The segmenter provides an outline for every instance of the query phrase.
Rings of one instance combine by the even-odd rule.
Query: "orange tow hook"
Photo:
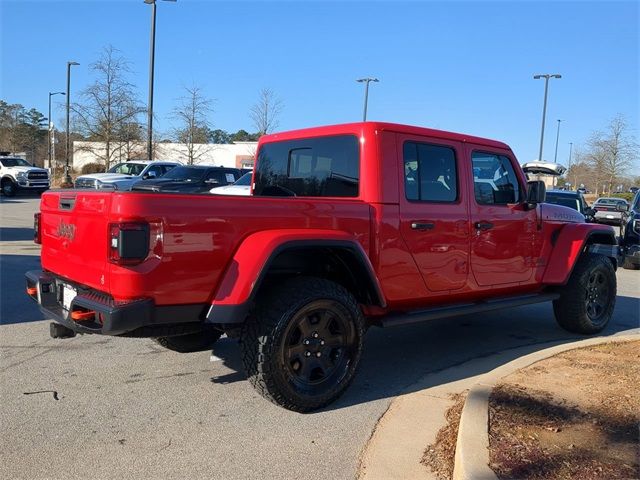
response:
[[[71,317],[74,321],[78,322],[87,321],[93,321],[95,317],[95,311],[77,311],[77,310],[71,312]]]
[[[37,293],[37,288],[35,287],[27,287],[27,294],[30,295],[36,295]]]

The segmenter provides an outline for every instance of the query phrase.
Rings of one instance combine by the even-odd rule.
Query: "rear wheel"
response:
[[[599,332],[604,329],[610,320],[615,306],[617,286],[615,272],[611,261],[603,255],[589,254],[582,256],[578,261],[567,284],[562,289],[560,298],[552,302],[556,319],[560,326],[571,332],[585,334],[591,334]]]
[[[294,411],[305,412],[323,407],[337,399],[345,390],[353,378],[361,356],[364,332],[364,319],[356,300],[348,291],[338,284],[319,278],[303,277],[290,280],[262,295],[254,312],[243,327],[241,342],[243,362],[250,382],[265,398],[283,407]]]
[[[210,349],[213,344],[219,339],[223,332],[213,329],[192,333],[184,335],[161,337],[154,338],[154,341],[167,349],[181,353],[187,353],[201,351]]]

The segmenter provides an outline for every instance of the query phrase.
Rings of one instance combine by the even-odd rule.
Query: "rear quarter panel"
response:
[[[138,219],[149,221],[152,227],[151,254],[141,265],[130,267],[108,264],[111,281],[110,293],[117,299],[130,299],[138,297],[152,297],[159,306],[210,302],[223,273],[233,258],[235,251],[246,237],[258,231],[280,229],[307,229],[347,231],[368,253],[370,241],[368,205],[359,200],[286,198],[250,197],[202,195],[145,194],[132,192],[125,194],[113,194],[112,221],[134,221]],[[136,212],[133,217],[128,212]]]

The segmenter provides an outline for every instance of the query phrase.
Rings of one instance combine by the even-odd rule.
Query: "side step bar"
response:
[[[381,319],[380,324],[383,327],[387,327],[413,324],[438,319],[510,308],[556,300],[560,295],[557,293],[544,293],[540,294],[495,299],[472,303],[461,304],[442,307],[436,307],[431,309],[399,314],[391,314]]]

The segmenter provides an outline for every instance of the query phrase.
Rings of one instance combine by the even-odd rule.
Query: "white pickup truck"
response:
[[[159,161],[133,160],[117,164],[104,173],[88,174],[77,177],[74,186],[76,188],[108,189],[123,190],[130,190],[132,186],[140,180],[157,178],[163,175],[176,166],[181,165],[179,162]]]
[[[50,187],[50,180],[48,170],[36,167],[25,160],[21,158],[9,156],[3,152],[0,155],[0,184],[2,192],[5,196],[13,196],[19,191],[23,191],[42,192]]]

